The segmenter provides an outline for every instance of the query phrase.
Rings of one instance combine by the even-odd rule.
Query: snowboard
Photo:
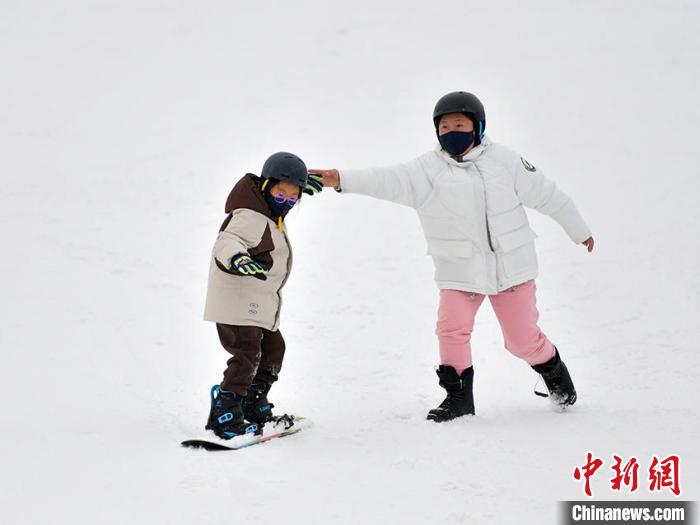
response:
[[[204,439],[194,439],[182,441],[181,446],[191,448],[199,448],[210,451],[237,450],[266,442],[275,439],[281,438],[295,434],[310,426],[310,420],[301,416],[285,414],[281,416],[274,416],[273,420],[265,424],[262,428],[262,433],[250,433],[235,437],[229,440],[221,439],[212,434],[210,438]]]

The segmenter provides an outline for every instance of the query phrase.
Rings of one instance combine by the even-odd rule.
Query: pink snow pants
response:
[[[537,325],[539,313],[536,307],[536,288],[534,279],[488,297],[502,329],[505,348],[517,357],[521,358],[531,365],[544,363],[554,356],[555,350],[553,345]],[[452,366],[459,373],[472,365],[472,360],[470,340],[476,314],[486,295],[454,290],[441,290],[436,333],[438,337],[441,364]]]

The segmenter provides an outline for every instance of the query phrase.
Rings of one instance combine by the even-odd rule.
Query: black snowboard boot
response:
[[[566,366],[560,357],[558,350],[555,347],[555,354],[551,359],[544,363],[532,366],[533,369],[540,374],[546,385],[550,396],[556,405],[562,408],[572,405],[576,402],[577,396],[573,382]]]
[[[247,396],[244,398],[242,406],[243,414],[246,420],[262,425],[273,418],[272,409],[275,406],[267,400],[267,395],[272,385],[262,382],[255,382],[249,387]]]
[[[237,394],[233,392],[222,390],[220,385],[214,385],[211,390],[211,407],[209,417],[205,428],[212,431],[219,437],[223,439],[230,439],[236,436],[248,433],[253,433],[257,431],[257,425],[245,422],[242,408],[243,396]]]
[[[473,367],[469,367],[459,375],[453,367],[445,365],[440,365],[436,372],[439,378],[439,383],[447,392],[447,396],[441,404],[436,408],[428,412],[427,419],[437,422],[447,421],[465,415],[475,415],[473,396],[473,378],[474,372]]]

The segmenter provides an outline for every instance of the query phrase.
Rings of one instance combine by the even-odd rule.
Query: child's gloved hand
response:
[[[231,264],[237,271],[244,275],[249,275],[261,280],[265,280],[267,279],[266,275],[269,269],[260,263],[251,258],[250,256],[244,253],[240,253],[231,257]]]
[[[303,192],[310,195],[314,195],[322,191],[323,187],[323,180],[322,175],[310,174],[307,181],[307,185]]]

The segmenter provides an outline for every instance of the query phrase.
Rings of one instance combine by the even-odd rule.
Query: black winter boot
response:
[[[243,414],[246,420],[257,423],[261,425],[271,420],[273,416],[272,412],[273,404],[268,402],[267,395],[272,385],[262,382],[256,382],[249,387],[247,396],[244,398],[242,406]]]
[[[550,396],[556,405],[562,408],[572,405],[576,402],[577,396],[573,382],[566,366],[560,357],[558,350],[555,347],[555,354],[551,359],[544,363],[532,366],[533,369],[541,375],[547,387]]]
[[[253,433],[257,431],[259,425],[245,422],[242,408],[243,396],[239,395],[234,392],[226,391],[221,389],[220,385],[214,385],[211,390],[211,407],[209,417],[205,428],[212,431],[219,437],[223,439],[230,439],[236,436],[248,433]]]
[[[445,365],[440,365],[436,372],[439,378],[439,383],[447,392],[447,396],[441,404],[436,408],[428,412],[427,419],[437,422],[447,421],[465,415],[475,415],[473,396],[473,379],[474,371],[472,366],[466,369],[459,376],[453,367]]]

